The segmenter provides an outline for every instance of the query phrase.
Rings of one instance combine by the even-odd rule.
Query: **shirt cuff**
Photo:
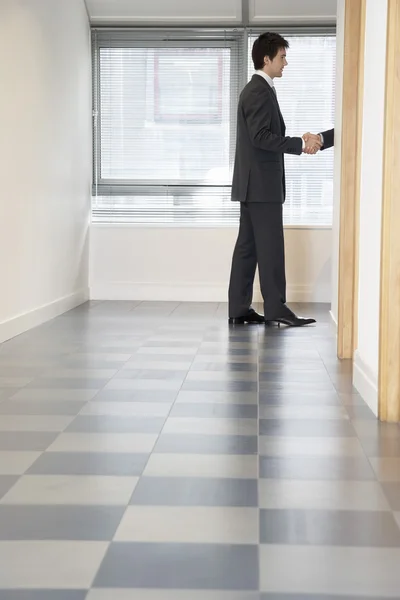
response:
[[[323,147],[324,145],[324,138],[322,133],[319,134],[321,141]]]

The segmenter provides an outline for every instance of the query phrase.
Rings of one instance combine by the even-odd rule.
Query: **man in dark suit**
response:
[[[301,155],[303,151],[312,155],[320,149],[321,141],[313,136],[307,142],[301,137],[287,137],[284,120],[280,110],[273,81],[275,77],[281,77],[287,64],[286,57],[287,41],[276,33],[263,33],[254,43],[252,53],[253,62],[256,72],[241,93],[238,106],[236,150],[232,185],[232,200],[240,202],[240,223],[239,232],[233,255],[229,289],[229,324],[274,322],[291,326],[301,326],[315,323],[315,319],[307,319],[296,316],[286,304],[286,289],[283,220],[283,204],[285,200],[285,181],[284,154]],[[261,290],[264,301],[264,316],[257,314],[251,307],[254,280],[257,263],[259,270]]]

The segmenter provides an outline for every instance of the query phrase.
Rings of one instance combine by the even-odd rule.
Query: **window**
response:
[[[286,123],[287,135],[296,136],[301,135],[308,131],[316,133],[333,127],[334,118],[336,46],[336,38],[332,35],[305,35],[299,36],[285,35],[290,45],[288,52],[288,64],[281,79],[274,81],[281,110]],[[325,226],[332,226],[333,188],[333,150],[327,150],[312,156],[297,156],[285,155],[286,185],[286,201],[284,207],[284,221],[286,225]],[[248,72],[250,78],[254,72],[251,56],[251,48],[258,34],[249,34]]]
[[[239,206],[229,200],[235,145],[236,111],[239,92],[253,72],[249,54],[244,52],[244,31],[212,30],[93,30],[94,111],[94,150],[93,221],[99,223],[129,223],[149,225],[167,225],[232,226],[238,223]],[[334,73],[335,69],[335,37],[304,35],[290,38],[289,66],[277,88],[289,135],[300,135],[306,131],[319,131],[333,122]],[[333,151],[328,151],[313,157],[286,157],[287,173],[287,199],[285,207],[285,223],[293,225],[331,225]],[[250,50],[256,34],[250,31],[249,42]]]
[[[176,33],[177,39],[158,39],[157,34],[149,34],[141,40],[131,34],[133,39],[103,38],[97,39],[95,46],[97,80],[95,88],[95,196],[93,200],[93,219],[98,222],[130,222],[148,224],[166,223],[179,224],[234,224],[237,220],[238,208],[230,202],[230,188],[234,155],[236,107],[239,90],[240,56],[243,45],[242,35],[216,32],[208,39]]]

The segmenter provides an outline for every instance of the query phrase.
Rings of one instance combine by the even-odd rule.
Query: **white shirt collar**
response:
[[[259,75],[265,79],[270,86],[271,87],[273,88],[274,86],[273,79],[266,73],[262,70],[258,70],[255,72],[258,76]]]

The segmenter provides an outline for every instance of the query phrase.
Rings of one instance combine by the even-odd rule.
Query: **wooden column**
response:
[[[381,252],[381,290],[379,357],[379,382],[378,386],[379,404],[379,416],[382,421],[400,422],[400,0],[388,0],[388,25],[387,48],[386,83],[384,137],[382,229]]]
[[[346,0],[345,14],[342,125],[340,208],[339,265],[337,354],[340,359],[353,358],[357,336],[358,292],[358,235],[361,155],[364,58],[365,16],[365,0]]]

